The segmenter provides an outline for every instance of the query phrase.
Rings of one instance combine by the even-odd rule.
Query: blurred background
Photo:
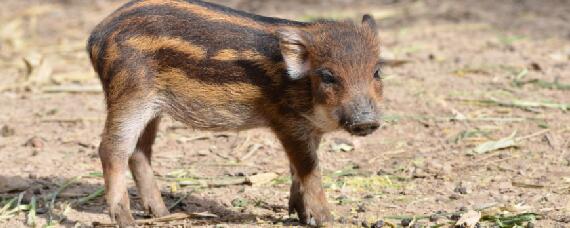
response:
[[[304,21],[320,18],[359,20],[364,13],[373,14],[378,21],[382,45],[382,57],[405,64],[386,67],[384,112],[385,120],[381,130],[366,138],[357,138],[341,132],[327,135],[319,150],[327,195],[339,224],[371,225],[382,219],[386,224],[432,226],[439,224],[449,226],[460,218],[473,220],[490,227],[566,227],[570,226],[570,115],[570,0],[506,0],[502,1],[412,0],[216,0],[212,2],[259,14]],[[110,223],[101,195],[103,187],[97,150],[105,116],[105,107],[98,79],[91,67],[85,49],[87,37],[96,24],[126,1],[102,0],[1,0],[0,14],[0,227],[42,226],[93,226],[95,222]],[[156,143],[153,165],[167,203],[174,212],[194,213],[192,219],[180,218],[169,222],[199,225],[254,226],[297,225],[297,221],[286,214],[290,179],[287,160],[277,140],[266,130],[215,133],[195,131],[165,117]],[[130,194],[138,219],[144,218],[135,190],[131,187]]]

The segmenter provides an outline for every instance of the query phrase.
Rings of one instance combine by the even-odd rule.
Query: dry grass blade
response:
[[[504,106],[508,106],[522,108],[549,108],[558,109],[566,111],[570,110],[570,104],[551,103],[545,102],[523,101],[525,100],[513,100],[515,101],[507,102],[503,102],[495,101]]]
[[[78,177],[73,178],[63,183],[56,191],[51,194],[50,199],[48,206],[48,224],[51,224],[53,220],[53,209],[55,205],[55,201],[58,195],[64,190],[72,184],[82,178],[82,176],[78,176]]]
[[[178,185],[183,186],[196,186],[201,187],[216,188],[234,185],[241,185],[246,184],[248,183],[245,177],[225,178],[220,178],[213,180],[207,180],[194,178],[183,177],[181,178],[175,178],[174,180]]]
[[[21,192],[17,197],[15,197],[6,204],[0,211],[0,221],[11,218],[12,217],[17,213],[22,210],[26,210],[28,209],[28,205],[21,205],[22,200],[25,192]]]
[[[180,204],[183,200],[187,198],[190,193],[191,192],[187,192],[175,202],[170,206],[169,207],[168,209],[171,210],[173,209]]]
[[[554,90],[570,90],[570,84],[566,84],[560,83],[557,79],[553,82],[547,81],[540,79],[530,79],[532,80],[522,81],[516,81],[513,83],[517,86],[521,86],[527,84],[532,84],[542,88]]]
[[[0,210],[0,215],[2,215],[2,213],[6,212],[11,206],[12,208],[12,204],[19,198],[17,197],[15,197],[7,201],[4,205]]]
[[[254,155],[259,149],[263,147],[263,145],[259,144],[252,144],[252,145],[248,147],[248,152],[243,157],[239,158],[239,161],[244,161],[248,159]]]
[[[487,221],[495,223],[496,226],[501,228],[505,228],[522,227],[523,224],[535,221],[539,215],[534,213],[524,213],[520,214],[511,216],[499,215],[493,215],[483,216],[481,220],[483,221]]]
[[[175,213],[164,217],[158,218],[139,220],[135,221],[138,226],[144,226],[167,225],[163,223],[166,223],[178,221],[185,221],[193,216],[192,214],[180,213]],[[117,224],[113,223],[108,223],[94,222],[93,225],[95,227],[117,227]]]
[[[36,204],[36,200],[35,196],[32,196],[29,207],[29,209],[26,220],[27,220],[26,222],[28,226],[35,226],[36,222],[36,209],[37,205]]]
[[[15,197],[11,199],[0,209],[0,221],[11,217],[9,213],[8,213],[10,208],[15,204],[18,199],[18,197]]]
[[[97,190],[89,194],[88,196],[84,197],[81,198],[74,202],[74,205],[81,205],[86,203],[92,200],[100,197],[104,195],[105,189],[104,187],[99,187]]]
[[[546,187],[544,185],[534,184],[525,183],[516,181],[512,181],[512,186],[516,187],[527,188],[531,188],[538,189]]]
[[[543,102],[528,101],[522,100],[503,101],[493,98],[488,99],[463,99],[463,101],[472,102],[476,102],[484,104],[501,106],[506,107],[520,108],[521,109],[531,111],[536,111],[535,108],[548,108],[559,109],[565,111],[570,111],[570,104]]]

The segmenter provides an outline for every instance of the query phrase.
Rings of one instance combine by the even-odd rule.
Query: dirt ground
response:
[[[399,226],[406,216],[421,226],[447,225],[455,216],[469,210],[483,211],[483,227],[514,227],[500,222],[508,216],[535,217],[534,227],[570,227],[570,11],[570,2],[563,0],[507,0],[503,1],[407,0],[297,0],[293,1],[217,0],[218,3],[265,15],[304,20],[320,17],[357,19],[362,13],[371,13],[378,18],[384,58],[409,61],[403,65],[386,68],[384,112],[385,121],[381,130],[368,137],[359,138],[340,132],[327,135],[319,150],[327,195],[337,220],[336,227],[371,224],[379,219]],[[94,222],[110,223],[103,200],[98,193],[103,185],[97,149],[105,117],[105,107],[98,80],[91,67],[84,48],[90,31],[98,22],[124,2],[105,0],[3,0],[0,10],[0,220],[0,227],[24,227],[28,224],[74,227],[92,227]],[[198,226],[240,227],[298,225],[295,215],[289,218],[286,208],[290,182],[286,156],[276,139],[268,130],[260,129],[243,132],[212,133],[195,131],[166,117],[161,126],[154,152],[153,165],[166,201],[174,212],[194,213],[190,219],[176,221]],[[145,219],[132,181],[130,192],[137,218]],[[8,201],[22,195],[19,208]],[[36,213],[30,212],[32,201],[36,202]]]

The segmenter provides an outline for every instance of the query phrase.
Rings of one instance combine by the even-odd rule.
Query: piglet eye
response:
[[[319,73],[321,77],[321,81],[326,84],[333,84],[337,82],[337,81],[333,74],[328,70],[320,70]]]
[[[383,74],[381,69],[377,69],[374,74],[374,79],[379,80],[381,80],[383,75]]]

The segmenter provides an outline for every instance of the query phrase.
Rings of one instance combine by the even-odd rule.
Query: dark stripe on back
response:
[[[302,26],[306,23],[277,18],[273,17],[268,17],[250,13],[243,11],[212,3],[199,0],[184,0],[189,3],[199,5],[211,10],[231,15],[238,16],[251,19],[260,22],[268,24],[279,25]]]

